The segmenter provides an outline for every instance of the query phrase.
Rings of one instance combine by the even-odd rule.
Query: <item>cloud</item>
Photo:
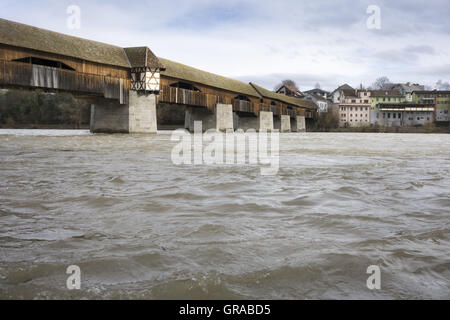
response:
[[[402,50],[406,53],[410,53],[427,54],[435,54],[436,52],[434,48],[432,46],[428,45],[408,45]]]
[[[317,81],[326,89],[332,90],[339,85],[347,82],[352,85],[369,84],[382,75],[386,75],[393,81],[403,82],[412,81],[432,85],[439,79],[450,79],[446,66],[450,60],[450,21],[448,17],[450,6],[449,0],[417,0],[375,1],[381,7],[381,30],[370,30],[366,28],[367,8],[374,0],[364,0],[356,2],[352,0],[319,0],[315,1],[295,0],[270,1],[266,0],[223,1],[205,0],[173,0],[169,1],[145,0],[137,2],[86,0],[75,1],[82,9],[82,30],[68,30],[66,26],[66,7],[74,2],[66,0],[17,1],[3,0],[0,5],[1,17],[57,31],[121,46],[149,46],[157,55],[215,73],[259,83],[271,89],[284,77],[291,77],[303,88],[313,87]]]

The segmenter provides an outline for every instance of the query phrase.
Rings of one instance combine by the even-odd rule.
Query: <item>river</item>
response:
[[[176,165],[171,162],[171,151],[175,145],[169,132],[152,135],[92,135],[85,131],[21,130],[0,130],[0,299],[450,299],[450,135],[344,133],[280,134],[280,168],[276,175],[262,177],[258,165]],[[73,264],[81,269],[81,290],[68,290],[66,268]],[[367,268],[372,265],[379,266],[381,273],[381,290],[369,290]]]

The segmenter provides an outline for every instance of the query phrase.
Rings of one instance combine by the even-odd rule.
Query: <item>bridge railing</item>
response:
[[[256,104],[252,102],[244,100],[234,99],[232,102],[233,107],[233,111],[241,112],[252,113],[257,114],[259,111],[258,104]]]
[[[161,86],[159,101],[165,103],[183,104],[184,105],[203,107],[213,110],[217,103],[232,104],[229,98],[204,93],[186,89],[174,87],[165,86]]]
[[[116,99],[123,104],[128,102],[128,91],[130,88],[130,80],[126,79],[90,74],[44,66],[12,61],[0,60],[0,85],[52,89],[71,92],[98,95],[110,99]]]
[[[272,105],[265,103],[254,103],[249,101],[236,99],[230,99],[227,97],[208,94],[192,90],[166,86],[161,86],[159,98],[159,102],[173,104],[179,104],[191,106],[202,107],[214,110],[217,103],[232,104],[233,108],[233,111],[253,113],[257,115],[261,111],[273,112],[274,115],[289,115],[292,117],[299,115],[304,115],[305,113],[304,109],[297,107],[293,107],[289,108],[287,104],[282,104]],[[308,117],[312,117],[312,113],[308,113]]]

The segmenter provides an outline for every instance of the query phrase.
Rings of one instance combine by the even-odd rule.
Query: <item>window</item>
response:
[[[393,119],[397,118],[396,117],[396,115],[397,114],[393,113]]]
[[[200,90],[191,84],[183,82],[179,82],[171,84],[170,83],[169,87],[174,87],[189,90],[197,92],[200,92]]]
[[[385,112],[384,114],[383,112],[383,118],[387,117],[386,116]]]
[[[351,100],[352,103],[356,103],[356,100]]]
[[[62,62],[51,60],[38,58],[32,57],[25,57],[27,58],[15,59],[12,61],[23,62],[28,63],[36,65],[46,66],[50,67],[63,69],[68,70],[75,71],[75,69]]]
[[[368,107],[366,107],[365,110],[368,111]]]
[[[350,111],[353,111],[353,107],[350,107]]]
[[[398,118],[401,119],[401,113],[398,113]]]
[[[391,113],[388,113],[388,119],[392,118],[391,117]]]

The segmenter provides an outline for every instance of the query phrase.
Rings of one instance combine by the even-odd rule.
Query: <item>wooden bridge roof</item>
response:
[[[249,83],[262,97],[274,100],[291,105],[292,105],[309,109],[317,109],[317,106],[312,101],[288,96],[281,94],[276,93],[259,86],[253,83]]]
[[[132,68],[144,67],[157,68],[161,69],[161,70],[165,69],[163,65],[160,61],[148,47],[131,47],[129,48],[125,48],[126,55],[127,55]]]
[[[161,72],[161,75],[182,80],[193,82],[233,92],[259,98],[259,94],[254,90],[252,86],[246,83],[204,71],[175,62],[159,57],[162,64],[166,67],[166,71]]]
[[[162,67],[157,57],[147,47],[131,48],[124,48],[95,41],[83,39],[15,22],[0,18],[0,44],[4,44],[17,47],[35,50],[48,53],[56,54],[102,64],[129,68],[135,65],[138,66]]]

